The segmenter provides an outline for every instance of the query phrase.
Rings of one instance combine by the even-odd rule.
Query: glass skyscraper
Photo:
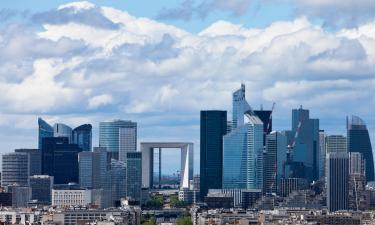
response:
[[[208,111],[201,111],[200,116],[200,193],[202,201],[207,194],[209,189],[222,189],[223,151],[223,137],[227,131],[227,111],[220,111],[210,110]]]
[[[56,123],[53,128],[54,130],[54,137],[67,137],[70,144],[71,143],[73,142],[72,135],[72,128],[64,124],[60,123]]]
[[[360,118],[356,116],[347,117],[347,143],[349,152],[360,152],[363,156],[366,161],[365,163],[366,167],[366,176],[367,182],[374,181],[374,163],[371,143],[368,130],[366,125],[364,121]]]
[[[126,196],[137,201],[141,201],[142,176],[142,153],[140,152],[129,152],[127,153],[126,174]]]
[[[134,147],[134,138],[136,139],[136,128],[137,124],[131,121],[115,120],[116,121],[102,122],[99,125],[99,147],[105,147],[110,154],[111,154],[111,158],[119,159],[120,147],[122,156],[126,157],[127,156],[122,154],[124,151],[124,153],[130,149],[136,149],[136,143]],[[131,138],[131,145],[124,140],[119,141],[121,140],[120,132],[120,128],[129,128],[134,129],[132,133],[135,137]],[[129,134],[123,131],[123,137]]]
[[[302,106],[298,109],[292,109],[292,132],[295,138],[297,130],[298,133],[293,151],[293,161],[303,164],[304,168],[304,177],[310,182],[319,178],[319,152],[320,154],[319,145],[319,119],[311,119],[309,115],[309,110],[303,109]]]
[[[42,142],[42,171],[43,175],[54,176],[54,180],[55,184],[66,184],[72,182],[78,183],[79,181],[78,153],[82,151],[76,144],[69,144],[69,139],[66,137],[52,137],[48,138],[44,138]]]
[[[85,124],[78,127],[73,130],[73,143],[78,145],[83,151],[91,151],[92,147],[92,125],[90,124]]]
[[[50,125],[45,121],[41,118],[38,118],[38,148],[41,149],[42,147],[42,139],[46,137],[53,137],[54,135],[54,131],[52,126]]]
[[[326,151],[327,153],[336,152],[348,152],[347,149],[347,139],[345,136],[341,135],[330,135],[326,137]]]
[[[223,137],[223,189],[263,189],[263,122],[256,116],[247,102],[245,96],[245,86],[243,83],[240,89],[233,93],[233,127],[231,132]],[[245,121],[245,115],[246,117],[246,124]]]

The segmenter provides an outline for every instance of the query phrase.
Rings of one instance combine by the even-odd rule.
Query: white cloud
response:
[[[95,109],[101,106],[103,106],[109,104],[113,102],[113,97],[111,95],[107,94],[103,94],[101,95],[95,96],[89,99],[88,103],[88,107],[91,109]]]
[[[14,27],[6,27],[0,34],[0,95],[1,113],[26,114],[46,114],[50,116],[72,114],[89,116],[100,115],[101,119],[105,117],[125,117],[131,115],[138,115],[136,119],[145,120],[152,114],[166,115],[158,121],[167,120],[166,117],[172,115],[194,115],[198,118],[200,109],[231,109],[231,92],[237,88],[241,81],[246,83],[249,102],[256,108],[262,103],[271,105],[274,100],[278,103],[278,112],[289,117],[289,109],[303,104],[317,112],[322,112],[319,116],[330,115],[327,109],[333,106],[337,111],[337,117],[344,118],[345,114],[359,114],[365,118],[374,118],[369,109],[375,108],[374,94],[375,88],[375,20],[357,28],[329,31],[310,22],[308,18],[303,17],[290,21],[278,21],[265,28],[251,29],[224,21],[218,21],[196,35],[172,26],[145,18],[139,18],[112,8],[95,6],[94,12],[91,5],[73,3],[63,7],[74,8],[73,12],[69,12],[70,18],[79,13],[101,14],[96,18],[104,18],[119,27],[115,29],[106,29],[101,25],[73,19],[65,23],[43,24],[44,31],[28,30],[28,38],[21,32],[11,32]],[[11,41],[18,40],[19,46]],[[191,118],[187,123],[193,123]]]

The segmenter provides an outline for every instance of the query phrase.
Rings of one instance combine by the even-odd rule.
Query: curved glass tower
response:
[[[52,126],[50,125],[45,121],[41,118],[38,118],[38,148],[41,149],[42,145],[42,139],[48,137],[53,137],[54,135],[54,131]]]
[[[60,123],[56,123],[54,126],[54,137],[67,137],[69,141],[69,143],[72,143],[72,128],[64,124]]]
[[[366,176],[367,182],[374,181],[374,163],[371,143],[368,130],[366,124],[362,119],[357,116],[351,116],[347,118],[347,143],[349,152],[358,152],[362,153],[366,161],[365,166],[366,164]]]
[[[73,131],[73,143],[78,145],[83,151],[91,151],[92,147],[92,125],[90,124],[85,124],[75,128]]]

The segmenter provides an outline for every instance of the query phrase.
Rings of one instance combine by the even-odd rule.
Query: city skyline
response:
[[[0,153],[8,153],[17,148],[37,148],[37,117],[41,117],[51,124],[64,123],[72,127],[87,124],[93,124],[93,147],[98,146],[99,122],[116,119],[131,120],[138,123],[138,143],[144,141],[192,141],[199,152],[199,110],[226,110],[231,114],[230,97],[243,81],[248,87],[247,99],[256,111],[263,104],[264,109],[270,109],[276,101],[273,124],[273,130],[286,130],[290,128],[292,108],[297,108],[301,105],[310,110],[311,117],[320,119],[320,128],[325,130],[327,134],[346,134],[345,117],[349,115],[359,116],[366,122],[373,145],[375,137],[374,96],[374,53],[372,49],[375,37],[371,31],[375,28],[374,17],[368,12],[374,7],[366,7],[366,1],[361,3],[363,16],[356,7],[353,22],[342,14],[349,6],[342,6],[336,16],[343,19],[342,24],[332,24],[332,19],[322,15],[325,24],[304,10],[294,14],[292,7],[308,7],[310,2],[281,4],[282,10],[273,17],[268,16],[277,10],[272,6],[260,3],[261,8],[257,15],[250,1],[237,1],[225,11],[220,4],[211,4],[206,18],[199,19],[197,8],[192,8],[192,17],[182,21],[171,17],[179,3],[152,3],[147,10],[142,11],[141,3],[123,4],[112,1],[97,1],[67,4],[68,1],[49,1],[45,6],[24,4],[20,1],[0,3],[1,13],[0,40],[8,45],[1,45],[0,64],[0,88],[5,94],[0,97]],[[238,11],[241,2],[245,5],[246,12]],[[97,19],[91,23],[87,22],[87,15]],[[19,13],[32,7],[25,17]],[[81,36],[75,33],[78,26],[82,31]],[[196,166],[200,154],[195,154]],[[325,8],[316,4],[313,9]],[[197,7],[200,1],[192,1]]]

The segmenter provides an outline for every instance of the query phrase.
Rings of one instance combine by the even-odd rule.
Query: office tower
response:
[[[126,196],[137,201],[141,201],[142,176],[142,153],[140,152],[128,152],[127,154],[126,171]]]
[[[303,109],[302,106],[298,109],[292,109],[292,132],[295,138],[294,139],[295,144],[293,147],[293,161],[298,162],[303,164],[305,174],[304,177],[309,181],[317,180],[319,176],[319,119],[311,119],[309,115],[309,110]]]
[[[226,134],[230,133],[232,130],[232,121],[227,121],[227,127]]]
[[[73,142],[72,133],[72,128],[64,124],[60,123],[56,123],[53,128],[54,130],[54,137],[64,137],[68,138],[69,143],[71,143]]]
[[[245,87],[243,83],[240,89],[233,93],[233,127],[232,132],[224,136],[223,141],[223,188],[228,189],[263,189],[263,123],[253,112],[250,106],[245,99]],[[245,125],[245,114],[247,121]]]
[[[41,149],[42,145],[42,139],[46,137],[53,137],[54,135],[54,131],[52,126],[50,125],[45,121],[41,118],[38,118],[38,148]]]
[[[327,153],[326,166],[328,167],[326,168],[327,202],[327,206],[330,212],[341,210],[347,210],[349,205],[348,199],[349,193],[348,194],[349,186],[349,162],[348,153],[342,152]]]
[[[263,173],[264,178],[263,185],[264,185],[263,190],[264,193],[276,193],[280,186],[280,182],[284,175],[284,166],[287,160],[286,156],[287,148],[287,141],[285,136],[279,132],[274,131],[266,136],[266,145],[264,157],[264,175]]]
[[[73,138],[73,143],[78,145],[83,151],[91,151],[92,147],[92,125],[90,124],[84,124],[74,129],[72,134]]]
[[[23,186],[27,186],[28,184],[29,172],[29,158],[28,154],[24,153],[10,153],[6,154],[2,154],[2,185],[3,187],[16,184],[16,185]]]
[[[347,118],[347,127],[348,149],[349,152],[361,152],[366,161],[366,178],[367,182],[374,181],[374,163],[371,143],[368,130],[366,125],[364,121],[360,118],[356,116],[352,116]]]
[[[136,152],[137,140],[137,123],[129,121],[127,121],[127,125],[128,126],[119,128],[119,160],[125,162],[126,162],[126,157],[128,152]]]
[[[326,137],[326,151],[327,153],[342,152],[346,153],[347,152],[347,139],[345,136],[341,135],[330,135]]]
[[[365,191],[366,184],[365,161],[361,153],[357,152],[350,152],[349,155],[349,209],[354,210],[366,210],[368,207],[367,197]]]
[[[29,186],[31,189],[31,200],[37,200],[39,204],[44,204],[48,205],[51,204],[51,189],[52,191],[54,180],[53,182],[53,177],[46,175],[34,175],[29,178]]]
[[[324,131],[325,130],[320,130],[319,133],[319,147],[320,151],[319,158],[319,178],[321,178],[325,176],[325,168],[326,150],[326,135]]]
[[[118,120],[113,121],[105,122],[100,122],[99,127],[99,147],[105,147],[110,154],[110,158],[119,159],[120,146],[123,148],[120,150],[124,153],[129,150],[133,151],[137,147],[134,144],[134,138],[136,140],[136,123],[130,121]],[[121,140],[120,136],[120,128],[129,128],[128,134],[135,134],[135,137],[130,138],[132,141],[127,144],[125,140]],[[124,135],[127,133],[123,130],[122,134]],[[121,141],[121,146],[120,143],[120,139]]]
[[[80,152],[78,156],[79,164],[79,183],[81,187],[92,189],[96,189],[105,188],[105,181],[107,174],[108,166],[107,157],[107,153],[105,149],[99,148],[94,148],[94,152]]]
[[[111,199],[112,205],[117,205],[121,198],[125,198],[126,196],[126,164],[127,163],[113,159],[111,161],[110,169],[108,175],[109,180],[108,183],[111,193]]]
[[[41,151],[38,149],[16,149],[15,152],[18,153],[24,153],[28,154],[29,160],[29,170],[30,176],[36,175],[40,175],[41,173]]]
[[[200,116],[200,175],[201,195],[202,201],[208,192],[208,189],[218,189],[222,188],[223,152],[223,137],[227,131],[227,111],[201,111]]]
[[[27,203],[31,200],[31,188],[26,186],[21,186],[17,184],[16,185],[12,185],[8,186],[5,188],[6,192],[11,193],[12,193],[12,207],[15,208],[27,207]]]
[[[270,110],[266,110],[260,109],[262,110],[254,110],[255,115],[257,115],[259,119],[263,122],[263,126],[264,136],[263,135],[264,142],[263,144],[265,147],[266,143],[266,135],[270,133],[272,130],[272,116],[271,118],[272,111]]]
[[[43,175],[53,176],[55,184],[66,184],[72,182],[78,183],[79,181],[78,153],[82,151],[76,144],[69,144],[69,139],[66,137],[54,137],[52,138],[44,138],[42,142],[42,171]]]

